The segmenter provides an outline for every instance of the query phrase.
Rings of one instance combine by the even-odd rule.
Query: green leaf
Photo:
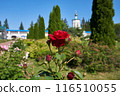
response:
[[[61,60],[65,60],[66,59],[66,55],[65,54],[61,54],[60,58]]]
[[[60,60],[61,59],[61,55],[57,53],[56,54],[56,58]]]
[[[72,71],[79,79],[83,80],[83,78],[82,74],[78,71],[76,71],[72,70]]]
[[[53,80],[55,79],[51,76],[45,76],[45,80]]]
[[[63,77],[62,76],[61,72],[58,72],[54,74],[59,78],[59,79]]]

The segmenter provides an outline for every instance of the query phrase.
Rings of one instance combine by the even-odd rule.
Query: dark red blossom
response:
[[[75,76],[74,73],[70,72],[69,72],[67,76],[68,80],[72,80]]]

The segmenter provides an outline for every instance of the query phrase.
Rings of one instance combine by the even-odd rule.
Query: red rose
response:
[[[59,31],[55,31],[52,36],[50,33],[49,36],[51,39],[50,40],[52,43],[52,45],[57,47],[58,48],[65,45],[65,39],[69,37],[69,34],[68,33],[64,31],[58,30]]]
[[[49,55],[46,56],[46,61],[48,61],[48,62],[53,58]]]
[[[78,50],[74,53],[78,56],[82,53],[80,52],[82,51]]]
[[[68,80],[72,80],[74,77],[75,76],[74,73],[70,72],[69,72],[67,76]]]

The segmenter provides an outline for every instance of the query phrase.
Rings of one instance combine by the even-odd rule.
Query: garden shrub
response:
[[[22,68],[17,65],[21,64],[21,60],[23,56],[24,55],[20,52],[22,51],[19,51],[15,52],[11,50],[10,52],[7,52],[0,57],[0,79],[3,80],[16,80],[23,77]]]
[[[97,72],[95,71],[100,72],[110,71],[114,70],[116,62],[116,58],[117,59],[115,55],[115,51],[116,52],[114,49],[110,49],[107,45],[103,45],[93,44],[90,46],[88,46],[89,48],[90,49],[84,48],[85,49],[83,53],[83,60],[82,64],[87,71],[90,72]]]
[[[14,42],[16,43],[13,43],[12,48],[13,49],[17,47],[20,49],[24,50],[25,49],[25,45],[23,41],[23,40],[18,39]]]

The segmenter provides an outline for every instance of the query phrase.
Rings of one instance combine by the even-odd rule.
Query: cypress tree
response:
[[[39,24],[39,32],[38,36],[39,34],[39,39],[41,39],[45,38],[45,27],[44,18],[42,17],[40,17]]]
[[[1,21],[0,22],[0,26],[2,26]]]
[[[3,27],[4,26],[7,28],[5,29],[9,29],[8,23],[7,19],[5,19]]]
[[[56,20],[55,23],[56,21],[56,27],[57,27],[56,31],[59,30],[61,30],[61,16],[60,7],[57,5],[55,9],[56,18],[55,16]]]
[[[53,7],[53,11],[50,13],[49,18],[49,23],[48,30],[48,34],[53,34],[54,31],[61,30],[61,15],[59,6],[58,5]]]
[[[20,30],[24,30],[23,23],[21,22],[19,29]]]
[[[48,33],[49,34],[53,34],[54,31],[54,27],[53,24],[54,26],[53,21],[54,18],[53,17],[53,12],[50,12],[49,20]]]
[[[35,23],[34,28],[34,39],[39,39],[39,30],[38,23]]]
[[[29,29],[29,34],[27,34],[27,38],[30,39],[34,39],[34,32],[33,23],[32,21]]]
[[[39,25],[40,20],[41,16],[39,14],[37,21],[38,25]]]
[[[111,47],[115,45],[115,36],[114,27],[114,23],[112,19],[114,15],[113,2],[113,0],[93,0],[92,13],[91,21],[90,24],[92,33],[90,38],[92,39],[94,43],[100,43],[105,45],[109,45],[107,46]]]

